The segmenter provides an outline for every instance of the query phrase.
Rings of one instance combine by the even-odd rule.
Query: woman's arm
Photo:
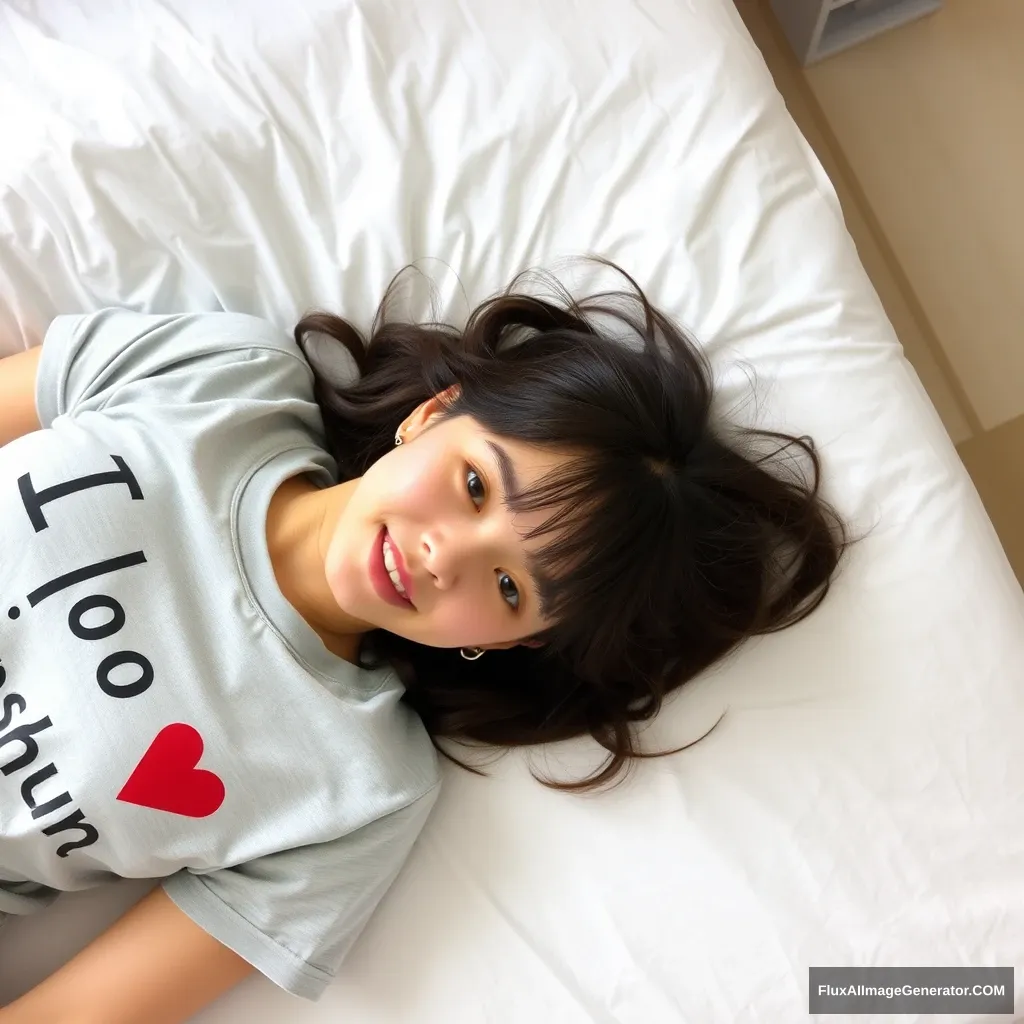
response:
[[[0,359],[0,447],[22,435],[41,429],[35,402],[35,386],[41,345]]]
[[[181,1024],[254,971],[250,964],[198,927],[158,886],[60,970],[0,1012],[0,1024]]]

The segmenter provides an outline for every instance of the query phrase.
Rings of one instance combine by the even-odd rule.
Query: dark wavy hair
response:
[[[635,760],[680,752],[641,753],[630,725],[654,717],[667,694],[703,671],[748,637],[792,627],[821,605],[849,538],[840,516],[819,494],[821,464],[811,438],[712,423],[713,375],[704,351],[650,303],[631,276],[607,260],[592,258],[623,275],[632,290],[601,293],[579,301],[549,275],[558,303],[517,291],[522,274],[501,294],[477,306],[463,329],[439,322],[415,324],[387,319],[388,306],[403,271],[394,277],[374,318],[369,342],[346,320],[319,309],[306,314],[293,331],[315,374],[315,396],[322,411],[328,445],[344,480],[356,478],[393,446],[396,429],[416,405],[458,383],[457,397],[445,403],[443,416],[469,416],[495,435],[574,455],[569,465],[508,500],[510,511],[552,510],[531,536],[550,536],[530,567],[538,582],[543,612],[556,624],[535,637],[543,647],[493,650],[469,662],[455,649],[428,647],[379,629],[363,636],[360,663],[393,666],[406,688],[403,699],[418,712],[441,755],[480,775],[437,745],[438,736],[502,747],[543,744],[589,734],[611,754],[604,766],[588,779],[569,783],[540,782],[554,789],[582,791],[602,786]],[[359,379],[340,385],[305,343],[316,332],[338,341],[357,363]],[[812,478],[783,473],[777,456],[796,448],[810,459]],[[762,440],[775,443],[770,453],[756,450]]]

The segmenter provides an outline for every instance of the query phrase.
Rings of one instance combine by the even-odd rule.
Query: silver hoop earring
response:
[[[395,439],[395,446],[403,444],[403,439],[400,435],[400,432],[396,432]]]
[[[462,657],[467,660],[474,661],[482,657],[485,652],[485,650],[479,647],[463,647],[460,651]]]

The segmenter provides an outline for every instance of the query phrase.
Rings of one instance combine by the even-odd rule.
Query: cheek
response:
[[[529,631],[531,624],[511,614],[504,606],[495,582],[493,594],[485,584],[471,588],[460,588],[460,593],[448,595],[433,608],[427,620],[419,624],[424,631],[419,637],[409,637],[437,646],[452,647],[506,643],[518,639]]]
[[[451,647],[500,642],[513,638],[508,633],[507,620],[481,595],[463,594],[445,601],[434,610],[430,617],[431,642],[441,646]]]
[[[423,444],[417,449],[412,446],[394,451],[371,467],[362,479],[360,508],[363,513],[383,520],[397,515],[420,523],[434,510],[451,500],[451,483],[435,452]]]

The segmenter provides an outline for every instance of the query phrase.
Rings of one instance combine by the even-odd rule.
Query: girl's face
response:
[[[466,646],[509,647],[550,625],[540,613],[539,598],[526,566],[526,554],[550,541],[550,535],[526,543],[523,535],[546,520],[550,510],[513,515],[502,503],[506,485],[525,489],[568,462],[569,456],[548,453],[528,445],[491,435],[469,416],[438,420],[440,404],[433,398],[419,407],[402,427],[403,443],[378,460],[359,480],[334,529],[325,560],[326,581],[336,602],[350,617],[425,645],[452,648]]]

